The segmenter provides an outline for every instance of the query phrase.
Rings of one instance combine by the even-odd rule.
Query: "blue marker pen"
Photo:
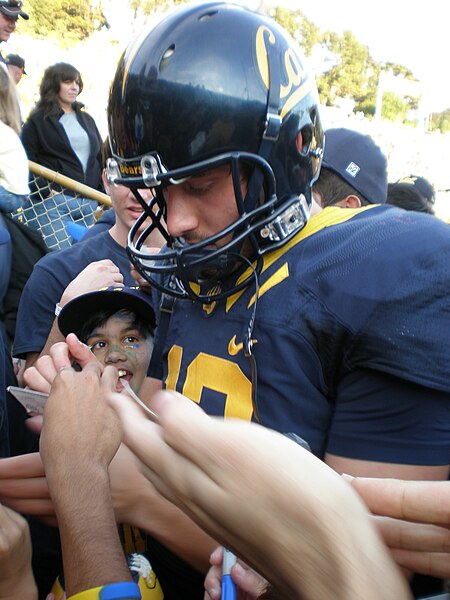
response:
[[[234,582],[230,574],[232,566],[236,563],[236,556],[232,552],[225,548],[224,549],[223,553],[222,572],[222,587],[221,600],[236,600],[236,587]]]

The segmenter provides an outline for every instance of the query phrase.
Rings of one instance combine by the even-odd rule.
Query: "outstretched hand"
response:
[[[379,581],[381,573],[390,590],[388,598],[407,598],[407,588],[373,529],[362,503],[340,477],[320,460],[281,434],[241,420],[209,417],[195,403],[175,392],[161,392],[153,398],[150,408],[159,416],[157,425],[146,418],[140,410],[118,394],[109,395],[109,401],[119,414],[124,432],[124,442],[147,467],[146,474],[158,491],[180,508],[215,539],[234,552],[259,573],[264,574],[280,597],[329,598],[379,598]],[[336,596],[336,576],[343,570],[347,579],[341,586],[340,595]],[[361,552],[361,540],[364,540],[365,553]],[[336,548],[330,546],[330,540],[335,540]],[[323,530],[318,532],[318,522]]]
[[[0,599],[25,598],[32,600],[37,599],[38,594],[31,567],[31,556],[32,552],[30,535],[27,523],[23,517],[14,511],[0,504]]]
[[[394,479],[381,479],[344,476],[358,493],[375,516],[375,522],[386,543],[390,548],[396,561],[400,566],[413,571],[445,579],[450,578],[450,481],[406,481]]]
[[[56,475],[56,482],[64,485],[64,477],[72,479],[78,476],[77,468],[85,472],[87,468],[101,468],[106,472],[121,442],[122,434],[120,423],[116,414],[106,402],[105,395],[114,391],[118,378],[118,371],[109,365],[103,371],[99,361],[91,361],[84,365],[80,373],[69,367],[62,368],[55,378],[44,411],[44,424],[40,439],[40,452],[45,468],[46,475],[52,492],[52,497],[61,490],[54,488],[53,475]]]
[[[34,365],[25,370],[24,375],[24,381],[27,387],[49,394],[52,383],[56,376],[62,369],[71,367],[75,361],[81,368],[91,362],[98,362],[96,358],[89,348],[79,340],[75,334],[71,333],[66,338],[66,342],[58,342],[51,347],[49,355],[45,355],[39,358]]]

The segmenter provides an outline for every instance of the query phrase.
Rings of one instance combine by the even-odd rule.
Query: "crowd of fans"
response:
[[[78,100],[84,85],[79,70],[68,62],[49,65],[43,74],[38,104],[24,121],[16,86],[26,71],[21,55],[0,56],[0,568],[0,599],[57,600],[120,599],[218,600],[227,596],[240,598],[371,599],[444,598],[450,573],[448,556],[450,425],[450,387],[448,317],[450,310],[450,228],[435,216],[436,191],[420,172],[389,183],[387,158],[373,138],[348,127],[322,128],[317,92],[299,50],[281,26],[243,7],[218,2],[211,8],[199,3],[173,12],[127,50],[119,63],[108,101],[108,137],[103,142],[95,122]],[[30,176],[28,159],[110,196],[112,208],[96,221],[97,202],[83,193],[64,194],[61,185]],[[0,43],[8,40],[20,18],[29,19],[20,0],[0,0]],[[79,242],[60,235],[74,221],[84,224]],[[38,254],[18,275],[26,243],[40,249]],[[34,185],[47,189],[45,196],[33,201]],[[18,211],[28,223],[16,225]]]

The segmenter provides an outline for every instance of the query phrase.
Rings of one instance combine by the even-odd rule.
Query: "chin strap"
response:
[[[162,292],[158,325],[158,333],[155,344],[153,348],[151,359],[148,371],[148,375],[157,379],[162,380],[163,374],[162,357],[163,351],[174,306],[175,301],[175,297]]]
[[[258,155],[268,161],[270,157],[274,143],[278,140],[282,122],[282,118],[279,113],[280,95],[281,80],[280,79],[280,71],[276,61],[277,59],[277,53],[272,50],[272,45],[269,40],[266,40],[269,80],[269,85],[267,98],[265,127],[259,148]],[[246,198],[254,200],[254,206],[246,206],[247,211],[255,208],[259,198],[259,194],[263,181],[263,175],[259,169],[255,168],[249,182]],[[265,32],[264,36],[269,36],[270,32]]]

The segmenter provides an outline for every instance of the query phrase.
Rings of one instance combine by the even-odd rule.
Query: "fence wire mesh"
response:
[[[53,250],[65,248],[71,245],[76,237],[82,233],[81,228],[87,228],[93,225],[106,208],[112,206],[109,196],[29,160],[30,174],[30,193],[23,206],[11,215],[31,228],[40,231],[48,247]]]

